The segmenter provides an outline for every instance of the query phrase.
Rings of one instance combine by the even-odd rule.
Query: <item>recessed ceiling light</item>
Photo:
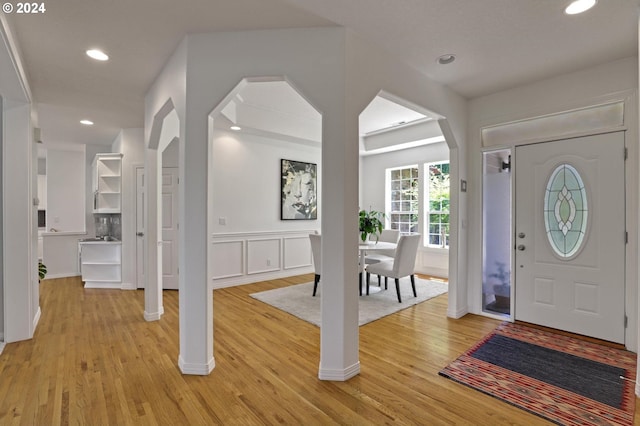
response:
[[[597,2],[597,0],[575,0],[569,4],[565,9],[565,13],[571,15],[578,14],[586,11],[592,8]]]
[[[107,54],[102,51],[98,49],[91,49],[86,51],[86,54],[90,57],[96,60],[101,61],[106,61],[110,58]]]
[[[81,124],[89,126],[94,124],[94,122],[90,120],[84,119],[80,121]]]
[[[241,129],[241,127],[234,125],[230,127],[230,129],[236,131],[240,131]]]
[[[454,54],[444,54],[446,55],[441,55],[441,56],[437,58],[437,63],[443,65],[449,64],[455,61],[456,57]]]

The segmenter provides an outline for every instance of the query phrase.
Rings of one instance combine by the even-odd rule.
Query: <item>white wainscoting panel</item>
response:
[[[316,230],[280,231],[246,232],[215,234],[211,236],[212,277],[213,289],[221,288],[309,273],[313,272],[309,239],[308,235]]]
[[[213,241],[212,246],[211,255],[213,263],[213,280],[235,277],[244,275],[243,263],[245,250],[244,249],[244,241],[241,240],[237,241]]]
[[[293,237],[288,237],[284,238],[284,269],[290,269],[304,267],[308,267],[312,265],[312,260],[310,242],[308,235],[307,236]]]
[[[280,270],[281,260],[281,238],[273,238],[271,239],[251,239],[247,240],[247,274],[256,274],[276,271]]]
[[[447,250],[424,248],[418,251],[416,258],[416,272],[443,278],[448,278],[449,258],[449,251]]]

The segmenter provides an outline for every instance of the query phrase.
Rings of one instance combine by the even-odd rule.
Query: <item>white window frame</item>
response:
[[[442,214],[443,210],[435,211],[430,211],[430,201],[429,197],[430,191],[430,182],[429,178],[430,174],[429,170],[431,166],[438,166],[444,164],[448,164],[450,169],[450,160],[445,160],[443,161],[437,161],[424,163],[422,168],[423,174],[423,181],[424,189],[421,195],[422,195],[424,210],[423,228],[424,232],[423,242],[424,246],[432,249],[445,250],[449,250],[449,245],[437,244],[439,245],[430,244],[430,214]],[[449,232],[444,239],[444,243],[450,239],[451,225],[449,221]],[[450,197],[451,191],[449,187],[449,202],[450,202]],[[451,214],[450,207],[450,203],[449,205],[449,215]]]
[[[399,228],[401,236],[402,235],[419,232],[420,228],[420,215],[421,205],[420,200],[422,193],[421,189],[420,166],[417,164],[413,164],[404,166],[389,168],[386,169],[385,190],[385,204],[386,228],[393,229],[392,224],[393,224],[392,215],[399,214],[415,214],[416,220],[413,227],[413,231],[406,232]],[[392,177],[392,172],[399,170],[404,170],[406,169],[416,169],[418,173],[417,179],[418,191],[417,210],[415,211],[392,210],[392,191],[391,187]]]

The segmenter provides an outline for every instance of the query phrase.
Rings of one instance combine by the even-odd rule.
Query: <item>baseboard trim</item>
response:
[[[448,310],[447,313],[447,317],[455,319],[463,318],[461,317],[465,316],[469,312],[468,308],[463,308],[456,311],[457,310]]]
[[[144,319],[149,322],[154,321],[160,320],[162,315],[164,314],[164,308],[160,307],[159,311],[155,313],[148,313],[146,310],[144,313]]]
[[[34,333],[36,329],[38,324],[41,317],[41,309],[39,305],[38,308],[33,320],[33,331]]]
[[[121,285],[121,289],[124,290],[135,290],[137,289],[135,284],[131,283],[122,283]]]
[[[89,281],[85,281],[84,288],[89,289],[121,289],[121,283],[119,282],[103,282]]]
[[[186,363],[180,354],[178,364],[182,374],[195,375],[209,375],[215,367],[215,360],[213,356],[206,364]]]
[[[212,285],[214,290],[242,285],[251,284],[257,282],[279,279],[315,272],[314,271],[313,267],[302,267],[298,268],[292,268],[284,270],[279,270],[272,272],[259,273],[248,275],[240,275],[236,277],[232,277],[216,279],[212,279]]]
[[[61,273],[57,274],[47,274],[45,278],[45,280],[63,278],[68,278],[82,276],[78,273]]]
[[[320,380],[333,381],[346,381],[360,373],[360,362],[358,362],[349,367],[345,368],[344,370],[330,369],[322,368],[320,365],[318,376]]]
[[[2,341],[0,341],[0,355],[1,355],[3,351],[5,346],[4,337],[3,335],[2,337]]]

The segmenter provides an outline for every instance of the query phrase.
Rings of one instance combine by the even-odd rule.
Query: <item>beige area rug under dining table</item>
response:
[[[388,289],[384,291],[384,278],[382,284],[382,290],[368,295],[363,294],[359,299],[359,325],[363,325],[443,294],[447,292],[449,286],[445,282],[415,278],[417,298],[413,296],[409,276],[400,280],[400,288],[402,303],[398,303],[394,281],[390,278]],[[316,296],[312,297],[313,289],[313,282],[289,286],[261,292],[249,295],[254,298],[291,314],[316,326],[320,326],[321,317],[320,312],[320,296],[322,289],[322,282],[321,280]],[[372,276],[370,288],[377,290],[377,277]]]

